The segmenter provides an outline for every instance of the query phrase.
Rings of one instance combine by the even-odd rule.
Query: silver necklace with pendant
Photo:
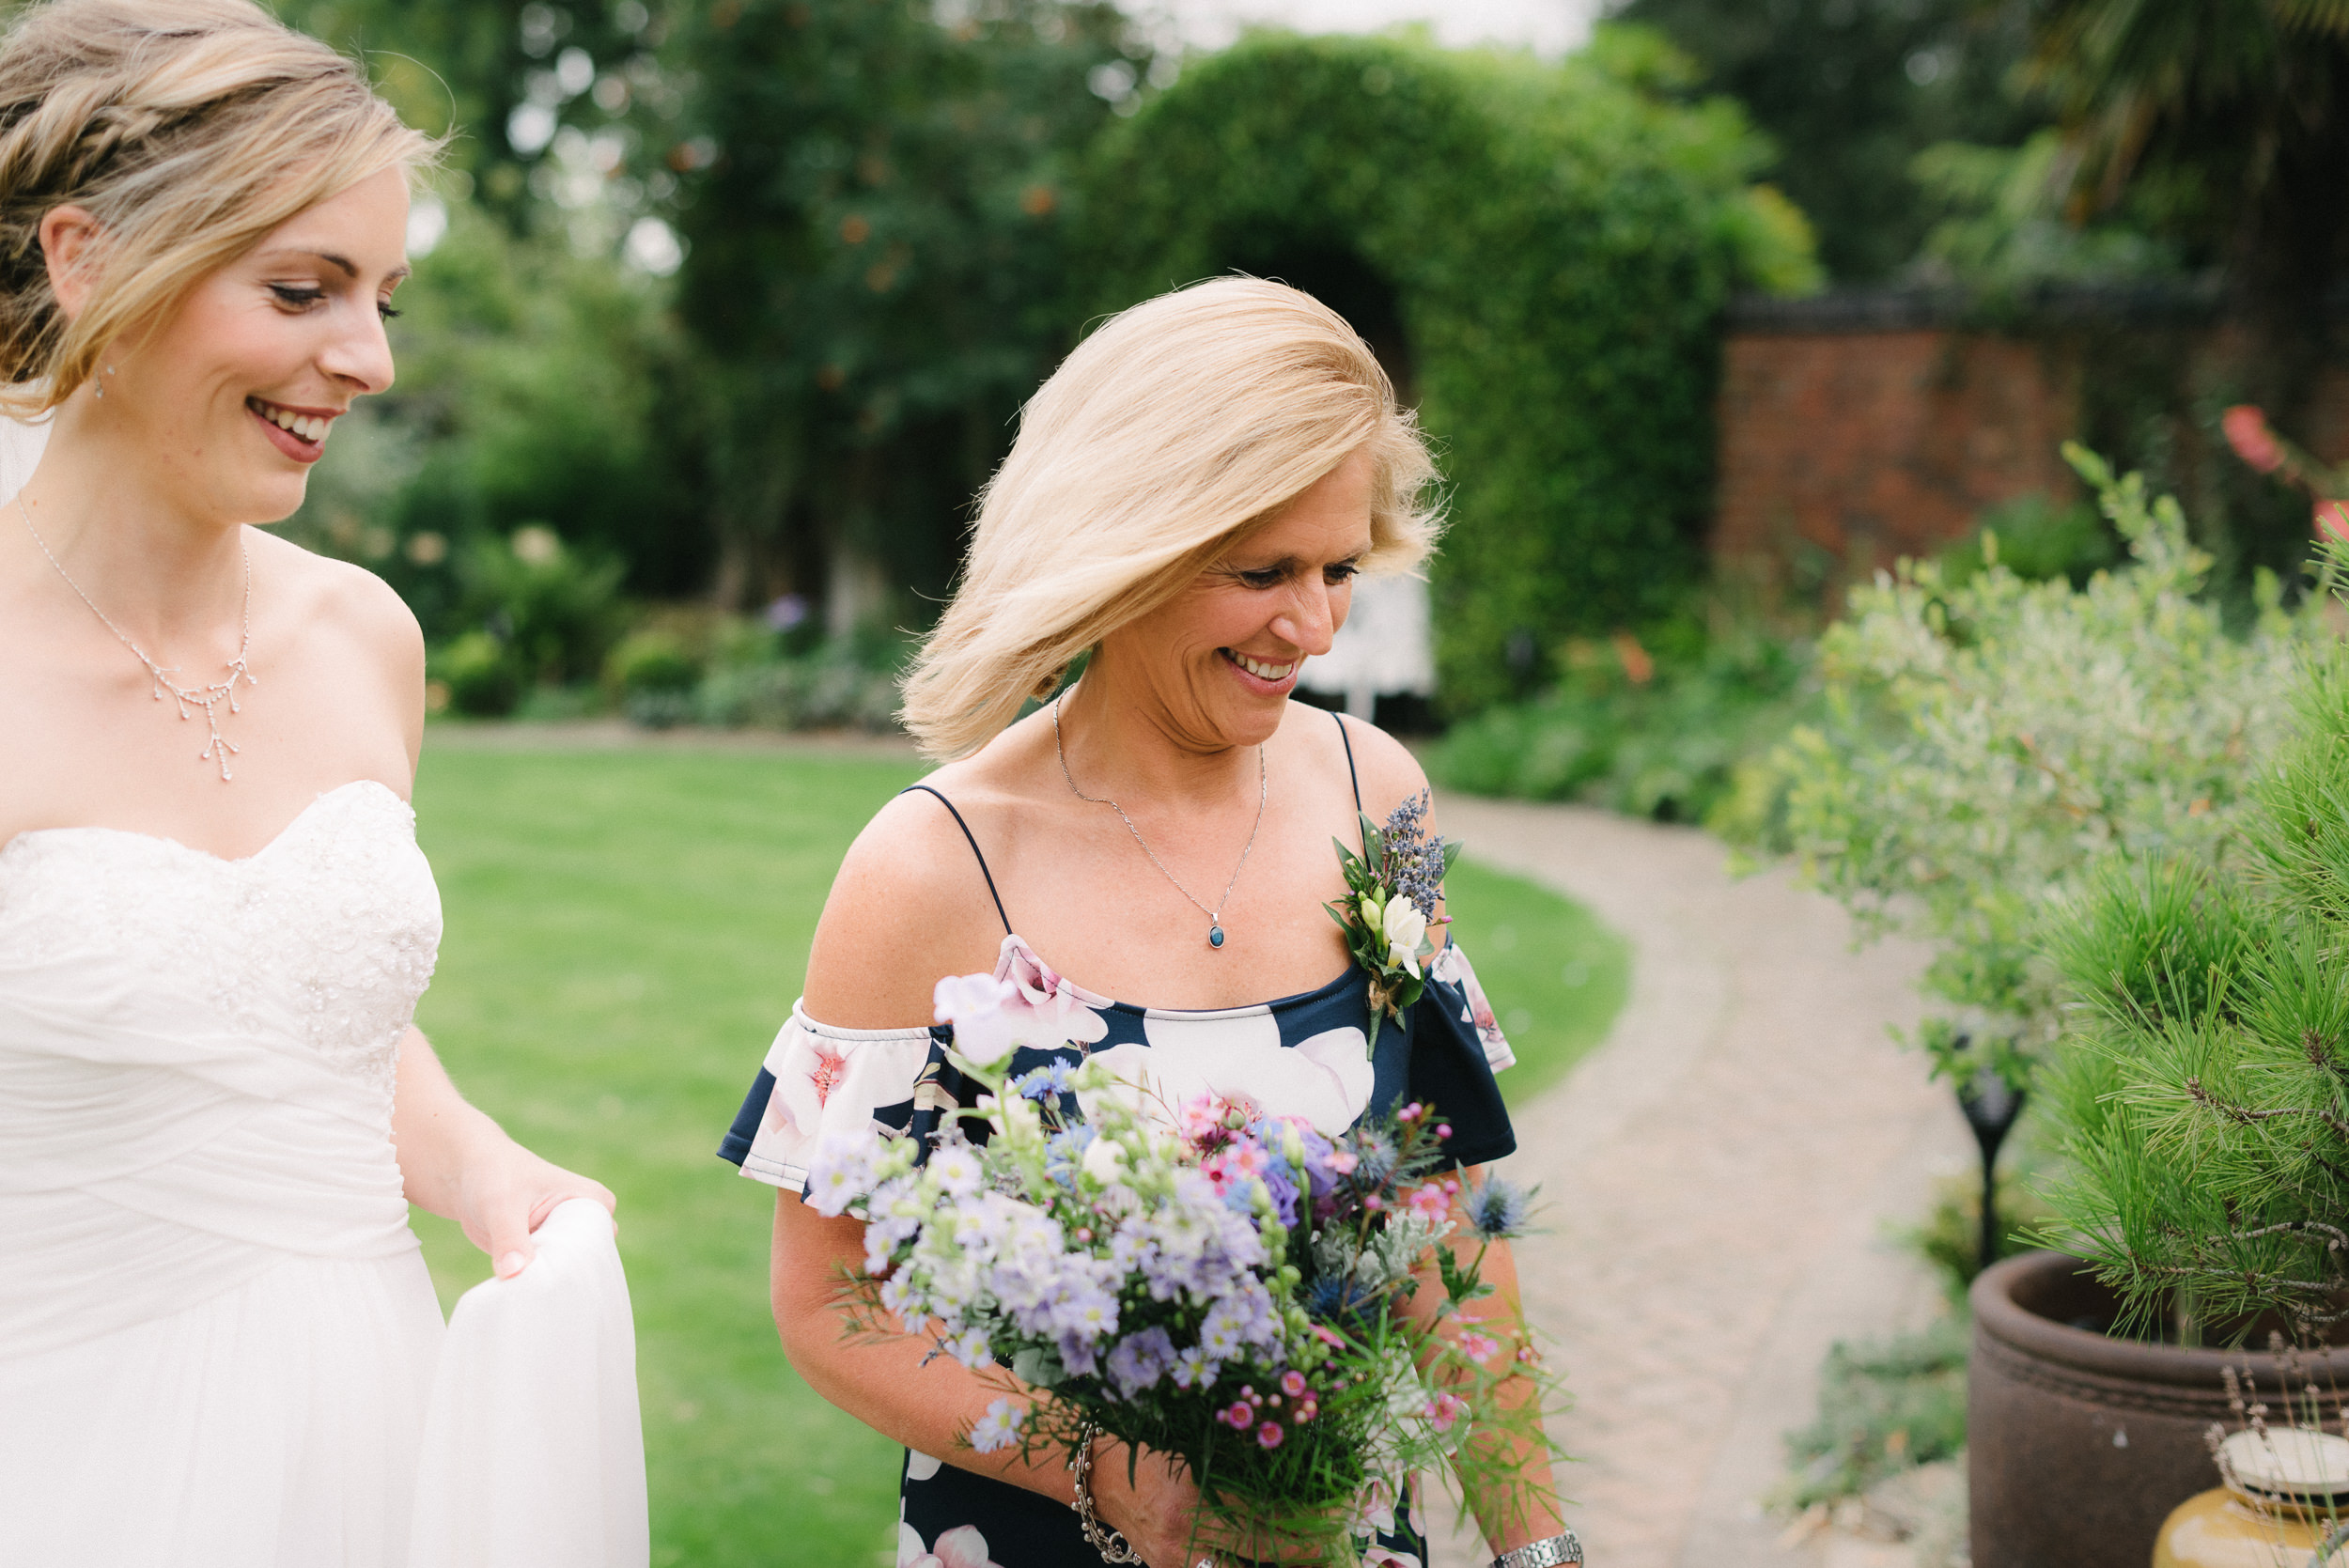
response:
[[[1061,708],[1066,693],[1051,705],[1056,752],[1063,775],[1073,794],[1081,800],[1108,805],[1118,815],[1152,863],[1183,896],[1210,919],[1206,940],[1211,949],[1221,950],[1227,938],[1220,919],[1221,907],[1227,902],[1260,831],[1268,792],[1268,776],[1264,747],[1258,746],[1260,795],[1254,827],[1216,908],[1211,908],[1192,895],[1157,856],[1130,817],[1113,799],[1086,796],[1077,785],[1066,762],[1061,725]]]
[[[194,688],[182,688],[168,678],[179,667],[161,667],[76,584],[44,541],[19,495],[15,507],[39,550],[68,586],[141,662],[150,675],[153,700],[161,702],[167,692],[175,702],[182,722],[200,708],[208,723],[209,742],[197,760],[217,761],[223,783],[232,781],[227,758],[241,750],[221,733],[219,709],[224,706],[231,715],[241,712],[236,697],[237,686],[258,687],[249,669],[251,569],[249,547],[241,539],[243,571],[241,643],[237,656],[228,663],[224,680]]]

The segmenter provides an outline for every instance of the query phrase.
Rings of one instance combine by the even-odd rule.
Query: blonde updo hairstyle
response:
[[[1436,473],[1422,437],[1370,349],[1343,318],[1306,293],[1274,282],[1236,276],[1200,284],[1141,303],[1110,319],[1073,351],[1024,409],[1015,446],[986,489],[959,586],[905,681],[904,722],[927,755],[945,761],[975,752],[1014,718],[1024,700],[1050,695],[1075,660],[1120,627],[1155,610],[1359,449],[1369,447],[1374,462],[1369,572],[1408,572],[1428,554],[1440,523],[1428,493]]]
[[[106,345],[162,323],[202,278],[243,254],[287,220],[389,167],[428,163],[438,146],[406,126],[372,89],[358,65],[323,43],[286,27],[248,0],[52,0],[25,10],[0,41],[0,411],[26,418],[59,405],[91,376]],[[53,292],[38,231],[46,213],[64,204],[86,208],[99,226],[86,264],[93,284],[80,315],[68,321]]]

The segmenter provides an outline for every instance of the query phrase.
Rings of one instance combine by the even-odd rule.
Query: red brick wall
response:
[[[1718,496],[1712,549],[1724,561],[1784,565],[1805,540],[1850,570],[1863,571],[1902,555],[1921,555],[1964,534],[1983,507],[2029,492],[2068,493],[2075,483],[2057,448],[2076,427],[2077,376],[2059,350],[2019,339],[1924,329],[1862,332],[1739,331],[1727,339],[1719,410]]]

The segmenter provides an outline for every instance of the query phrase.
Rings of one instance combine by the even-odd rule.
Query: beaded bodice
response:
[[[101,1031],[126,1001],[162,1002],[191,1025],[223,1029],[284,1048],[307,1049],[374,1094],[388,1116],[397,1070],[397,1049],[433,971],[443,923],[437,887],[414,838],[412,811],[390,788],[362,780],[322,794],[259,853],[231,862],[162,838],[108,828],[71,828],[26,831],[0,848],[0,951],[37,969],[46,961],[86,975],[99,957],[115,993],[89,995],[90,1028]]]

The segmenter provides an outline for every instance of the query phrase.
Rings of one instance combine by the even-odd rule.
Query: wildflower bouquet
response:
[[[1372,978],[1368,1041],[1375,1048],[1382,1018],[1391,1015],[1397,1019],[1418,1001],[1425,986],[1421,963],[1436,952],[1428,932],[1440,922],[1435,912],[1442,882],[1462,849],[1461,841],[1429,839],[1423,823],[1431,798],[1425,790],[1400,804],[1382,826],[1360,813],[1364,850],[1359,856],[1341,841],[1334,841],[1349,892],[1346,896],[1323,906],[1345,933],[1350,954]]]
[[[1506,1480],[1509,1427],[1542,1446],[1541,1398],[1496,1400],[1510,1376],[1538,1377],[1532,1351],[1484,1331],[1459,1309],[1492,1290],[1481,1278],[1484,1246],[1463,1265],[1445,1240],[1463,1223],[1486,1246],[1521,1229],[1527,1197],[1496,1178],[1465,1194],[1457,1178],[1435,1173],[1449,1128],[1426,1107],[1408,1104],[1330,1141],[1304,1125],[1203,1095],[1171,1113],[1099,1063],[1050,1064],[1012,1079],[987,1036],[988,977],[941,982],[941,1009],[957,1022],[957,1062],[994,1091],[923,1160],[914,1141],[874,1133],[829,1138],[812,1161],[807,1198],[821,1212],[866,1220],[866,1273],[848,1285],[859,1327],[877,1333],[910,1328],[965,1365],[1016,1377],[963,1439],[976,1451],[1089,1456],[1097,1434],[1152,1448],[1189,1467],[1215,1545],[1246,1556],[1353,1563],[1414,1472],[1445,1459],[1478,1491]],[[1406,1312],[1430,1260],[1444,1296],[1432,1311]],[[1124,1542],[1080,1508],[1088,1539],[1116,1562]],[[1461,1448],[1465,1422],[1486,1435]]]

